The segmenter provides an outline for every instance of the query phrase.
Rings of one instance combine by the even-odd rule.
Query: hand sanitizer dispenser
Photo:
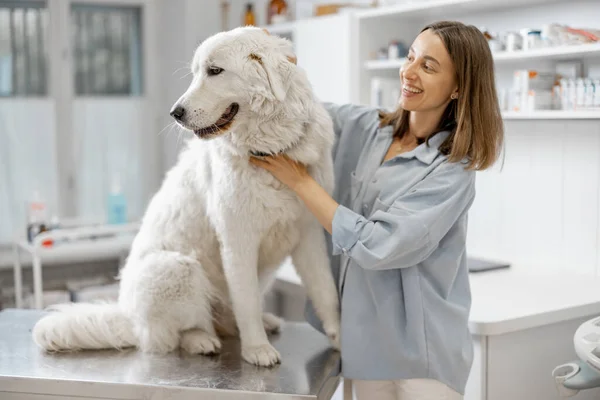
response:
[[[118,175],[116,173],[112,179],[110,192],[108,197],[107,206],[107,214],[108,224],[123,224],[127,222],[127,214],[126,199],[122,189],[121,183]]]

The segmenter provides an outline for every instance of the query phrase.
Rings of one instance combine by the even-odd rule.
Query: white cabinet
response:
[[[561,400],[554,383],[551,373],[554,367],[577,359],[573,347],[573,335],[579,325],[590,318],[590,317],[572,319],[551,324],[504,334],[486,336],[474,335],[475,345],[475,357],[464,399],[469,400],[528,400],[532,399]],[[576,400],[596,400],[600,398],[600,388],[578,392]]]
[[[354,19],[350,15],[342,14],[297,21],[294,25],[294,42],[299,66],[305,70],[318,98],[323,101],[339,103],[347,103],[353,101],[353,85],[351,84],[355,79],[357,65],[349,61],[354,59],[352,52],[356,50],[354,44],[356,35]]]

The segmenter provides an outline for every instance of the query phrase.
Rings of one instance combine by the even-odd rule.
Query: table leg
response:
[[[14,280],[15,302],[15,308],[23,308],[22,285],[22,265],[21,265],[19,248],[18,244],[14,244],[13,247],[14,262],[13,266]]]
[[[39,256],[34,251],[33,256],[33,275],[34,297],[34,308],[39,309],[43,309],[42,286],[42,280],[41,261]]]

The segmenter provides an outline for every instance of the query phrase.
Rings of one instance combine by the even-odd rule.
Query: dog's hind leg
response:
[[[221,349],[221,342],[217,335],[213,321],[212,308],[200,307],[200,314],[197,316],[198,320],[198,326],[194,328],[181,332],[180,348],[191,354],[215,355],[220,353]]]
[[[263,312],[262,319],[265,330],[268,334],[272,334],[280,332],[281,326],[283,323],[283,319],[271,313],[267,312]]]
[[[193,348],[197,352],[214,352],[220,344],[214,331],[210,302],[213,295],[213,289],[200,262],[194,258],[177,252],[161,251],[146,255],[135,268],[123,272],[129,274],[135,274],[136,285],[129,295],[129,315],[133,315],[135,330],[139,339],[139,346],[144,352],[165,353],[175,350],[180,344],[189,350]],[[195,331],[199,329],[203,331],[202,335]],[[198,344],[200,338],[202,343]]]

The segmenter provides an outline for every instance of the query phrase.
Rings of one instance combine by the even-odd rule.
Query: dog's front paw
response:
[[[266,343],[261,345],[255,346],[246,346],[242,348],[242,356],[244,360],[252,364],[260,366],[270,367],[276,364],[280,363],[281,355],[270,343]]]
[[[340,326],[337,324],[330,326],[324,326],[324,330],[328,337],[333,348],[339,351],[341,349],[340,340]]]
[[[281,326],[283,323],[283,318],[278,317],[271,313],[266,312],[262,314],[262,319],[265,331],[269,334],[277,333],[281,331]]]

